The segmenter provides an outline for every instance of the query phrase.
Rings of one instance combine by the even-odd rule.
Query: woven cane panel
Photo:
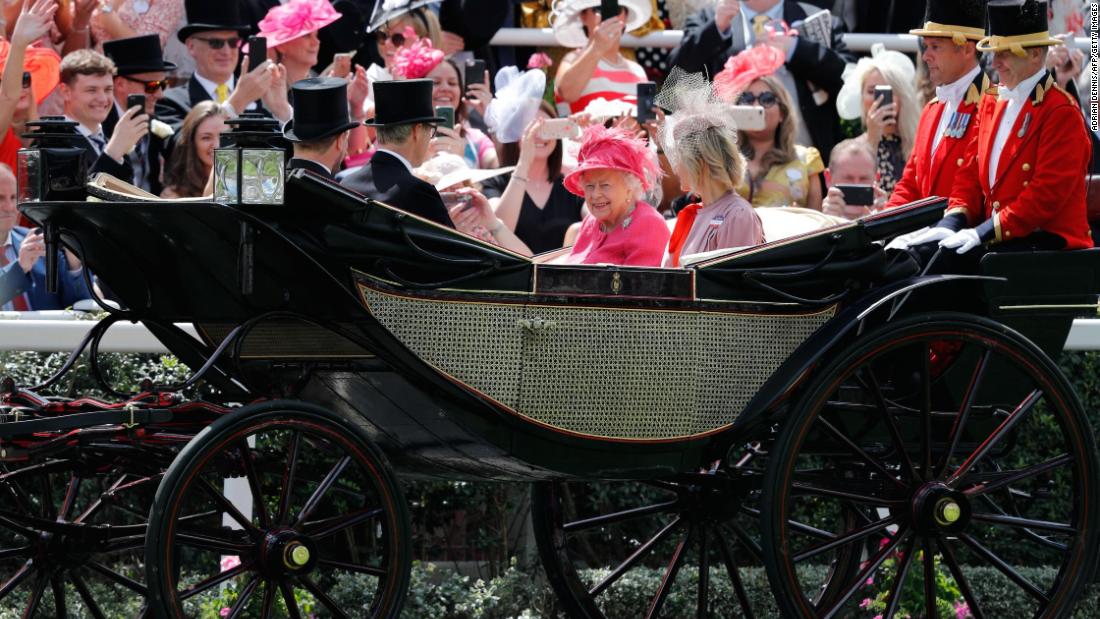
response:
[[[444,302],[408,298],[383,294],[361,286],[364,298],[372,314],[403,344],[424,361],[514,410],[518,404],[521,366],[522,330],[517,323],[523,316],[523,306]]]
[[[565,430],[588,435],[626,439],[663,439],[693,435],[731,424],[758,389],[799,344],[834,315],[834,310],[804,315],[728,314],[693,312],[634,311],[600,308],[523,306],[446,302],[391,296],[362,287],[365,301],[378,320],[413,352],[442,371],[529,418]]]

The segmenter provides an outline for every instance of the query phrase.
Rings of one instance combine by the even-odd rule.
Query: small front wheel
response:
[[[382,455],[355,426],[325,409],[298,402],[272,402],[246,407],[223,418],[198,434],[172,463],[155,495],[146,547],[146,567],[152,606],[168,617],[226,616],[231,617],[304,617],[316,614],[334,617],[397,617],[408,585],[410,558],[409,520],[400,487]]]

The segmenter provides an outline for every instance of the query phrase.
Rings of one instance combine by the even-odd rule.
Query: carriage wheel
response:
[[[750,465],[739,469],[735,477],[715,467],[673,480],[636,482],[547,482],[534,485],[532,512],[535,536],[544,568],[560,603],[573,618],[600,619],[610,616],[647,617],[767,616],[770,610],[754,603],[752,574],[744,568],[761,564],[761,550],[758,539],[758,487],[763,471]],[[631,590],[642,582],[644,601],[636,607],[606,614],[603,609],[613,606],[622,610],[624,597],[640,598]],[[831,568],[847,573],[858,567],[858,555],[838,561]],[[626,575],[649,567],[648,574],[660,576],[648,583],[643,575],[631,585]]]
[[[775,595],[785,617],[901,616],[954,617],[963,604],[974,619],[987,618],[1001,600],[984,598],[974,584],[987,579],[1020,591],[1029,604],[1018,616],[1067,617],[1089,576],[1097,539],[1096,489],[1098,466],[1094,440],[1081,406],[1067,380],[1044,353],[1016,333],[986,319],[950,314],[931,314],[889,324],[859,340],[819,372],[783,428],[772,451],[764,484],[762,528],[765,561]],[[856,512],[860,518],[848,526],[830,529],[828,540],[816,539],[785,523],[792,513],[817,514],[823,527],[840,511]],[[855,577],[834,578],[819,569],[832,555],[856,549],[866,557]]]
[[[408,585],[410,548],[407,509],[396,479],[381,455],[358,428],[324,409],[302,403],[272,402],[244,408],[219,420],[192,440],[170,467],[155,497],[146,552],[151,604],[168,617],[208,616],[212,613],[230,617],[305,617],[314,614],[335,617],[397,617]]]
[[[142,565],[147,513],[160,475],[136,473],[146,467],[135,467],[132,473],[122,472],[120,466],[95,462],[95,446],[84,446],[85,454],[67,453],[25,463],[0,465],[0,557],[0,608],[16,611],[25,618],[78,616],[100,619],[113,615],[143,617],[148,614],[143,602],[146,590]]]

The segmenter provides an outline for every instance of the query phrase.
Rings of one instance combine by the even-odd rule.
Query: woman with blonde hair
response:
[[[384,66],[373,64],[366,70],[370,83],[393,80],[397,77],[394,71],[397,52],[423,38],[429,39],[434,49],[443,49],[443,33],[438,18],[429,6],[432,2],[424,0],[386,0],[378,2],[367,28],[367,33],[375,35],[379,55],[383,60]],[[369,107],[373,107],[373,88],[367,102]]]
[[[213,151],[218,146],[221,132],[225,129],[224,117],[218,104],[212,101],[204,101],[195,105],[185,118],[180,129],[178,140],[167,163],[164,178],[164,189],[160,196],[167,198],[202,197],[213,167]]]
[[[701,198],[701,202],[688,205],[679,212],[663,262],[666,267],[681,266],[683,256],[728,248],[756,245],[765,241],[761,220],[751,205],[735,191],[743,181],[746,162],[739,149],[735,118],[732,109],[712,94],[710,85],[701,74],[685,75],[675,69],[668,79],[658,99],[658,105],[673,112],[660,126],[659,138],[669,162],[679,179],[683,190]]]
[[[872,46],[872,57],[861,58],[857,65],[846,72],[844,85],[837,98],[837,107],[840,117],[849,120],[859,119],[866,131],[856,138],[866,142],[876,154],[876,164],[880,187],[889,194],[900,179],[912,148],[921,112],[915,89],[916,71],[914,64],[904,53],[886,50],[880,43]],[[876,87],[890,86],[892,102],[886,103],[882,94],[876,92]]]

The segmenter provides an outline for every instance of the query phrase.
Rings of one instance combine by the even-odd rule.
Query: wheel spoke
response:
[[[254,547],[249,544],[239,543],[202,534],[190,533],[178,533],[175,539],[176,543],[192,547],[218,551],[224,554],[237,555],[246,553]]]
[[[0,600],[4,599],[7,595],[33,573],[32,560],[28,560],[22,567],[5,582],[0,587]]]
[[[709,617],[708,606],[709,572],[708,541],[705,525],[701,524],[699,527],[699,568],[697,588],[697,594],[698,598],[697,607],[697,619],[706,619]]]
[[[973,594],[968,581],[962,572],[961,566],[957,561],[951,548],[944,540],[941,539],[936,542],[943,554],[944,561],[947,565],[967,604],[970,613],[973,619],[984,619],[984,615],[981,610],[976,598]]]
[[[70,571],[68,575],[69,580],[73,585],[82,601],[85,609],[95,619],[106,619],[106,617],[99,607],[87,585],[79,575],[74,572]]]
[[[236,619],[242,615],[246,608],[260,581],[260,578],[257,574],[250,579],[241,591],[238,598],[228,614],[226,619]]]
[[[261,484],[256,472],[251,449],[246,440],[241,440],[238,445],[241,454],[241,458],[245,471],[248,483],[251,491],[253,504],[260,523],[260,528],[266,530],[271,528],[271,522],[267,510],[266,501],[262,492]]]
[[[718,547],[727,571],[731,580],[742,611],[742,615],[747,619],[753,619],[754,615],[747,593],[741,578],[736,564],[725,540],[719,537],[718,543]]]
[[[792,484],[792,488],[803,493],[814,494],[852,501],[858,503],[868,504],[876,506],[884,506],[897,504],[903,502],[902,500],[881,497],[854,492],[835,488],[829,488],[809,483],[796,481]]]
[[[905,468],[908,472],[910,480],[916,480],[920,479],[915,467],[906,449],[906,443],[902,437],[896,421],[890,411],[877,379],[872,371],[867,371],[867,380],[871,391],[884,422],[888,429],[895,449],[898,453]]]
[[[67,608],[67,602],[64,584],[60,576],[56,575],[51,578],[51,586],[54,599],[55,609],[55,615],[57,619],[67,619],[68,615]]]
[[[992,355],[992,350],[986,349],[979,360],[963,398],[959,413],[951,430],[947,449],[941,458],[936,470],[936,477],[942,476],[947,469],[956,449],[978,391],[980,387]]]
[[[178,596],[181,601],[199,594],[211,588],[231,579],[252,568],[252,562],[242,562],[232,568],[222,571],[215,575],[205,579],[180,592]]]
[[[1031,519],[998,514],[980,513],[975,513],[970,517],[974,520],[1005,526],[1029,529],[1036,529],[1058,533],[1065,535],[1076,535],[1076,529],[1071,525],[1042,520]]]
[[[291,436],[286,464],[283,476],[283,483],[279,499],[276,522],[281,525],[285,524],[290,512],[290,505],[294,483],[297,471],[298,457],[301,441],[301,433],[295,430]]]
[[[291,619],[302,619],[291,587],[284,581],[279,581],[279,588]]]
[[[71,475],[61,507],[59,515],[59,520],[70,521],[74,509],[77,496],[78,496],[81,479],[74,474]]]
[[[921,404],[921,473],[925,481],[931,479],[932,473],[932,410],[931,365],[931,347],[929,343],[925,342],[922,347],[919,366],[920,370],[921,390],[920,388]]]
[[[368,574],[381,578],[385,577],[387,573],[384,568],[370,565],[350,563],[328,559],[319,559],[318,564],[327,567]]]
[[[563,524],[562,529],[566,532],[573,532],[642,517],[653,514],[666,513],[674,510],[679,503],[678,499],[657,504],[640,507]]]
[[[219,508],[226,513],[244,529],[254,534],[259,534],[259,529],[230,501],[208,481],[200,477],[198,480],[199,487],[212,498]],[[257,495],[253,494],[253,502],[256,502]]]
[[[751,556],[756,563],[763,563],[763,552],[760,544],[749,535],[747,531],[736,522],[727,523],[740,543]]]
[[[24,557],[32,551],[33,547],[29,545],[13,548],[0,550],[0,560],[4,560],[12,558]]]
[[[1024,480],[1073,462],[1073,458],[1068,453],[1036,464],[1023,469],[998,472],[992,479],[985,477],[974,485],[964,490],[965,494],[972,497],[988,494],[1004,487]],[[959,481],[961,485],[967,481],[963,479]]]
[[[125,587],[143,596],[147,595],[147,587],[144,585],[126,576],[117,573],[103,565],[93,561],[86,564],[87,567],[120,585]]]
[[[984,458],[1009,432],[1018,422],[1025,418],[1042,396],[1042,390],[1034,389],[1013,411],[975,450],[948,479],[948,485],[952,485],[967,474],[975,464]]]
[[[589,590],[589,595],[594,598],[599,595],[617,580],[646,554],[652,547],[670,534],[682,521],[677,517],[638,548],[599,583]]]
[[[915,537],[908,541],[896,574],[887,599],[886,611],[883,615],[884,619],[893,619],[899,607],[905,582],[913,559],[915,548]]]
[[[819,416],[816,421],[824,426],[829,433],[843,444],[851,451],[869,464],[887,479],[895,485],[902,489],[908,488],[908,485],[899,480],[877,459],[873,457],[832,424],[821,416]]]
[[[275,590],[275,586],[274,582],[265,579],[264,584],[264,590],[259,618],[264,619],[268,619],[271,615],[275,598],[274,596]]]
[[[350,514],[304,524],[303,529],[307,534],[316,539],[326,538],[384,514],[384,510],[380,508],[369,508],[356,511]]]
[[[312,512],[318,505],[326,493],[339,477],[351,461],[350,456],[344,456],[329,472],[314,492],[309,498],[299,514],[293,526],[296,529],[300,529],[302,525]]]
[[[831,619],[836,616],[856,592],[865,586],[868,578],[886,559],[897,547],[911,535],[908,531],[900,532],[893,540],[881,549],[868,561],[866,566],[837,600],[826,612],[822,614],[823,619]]]
[[[675,580],[683,561],[686,550],[691,541],[693,530],[690,525],[687,531],[676,547],[670,560],[657,592],[652,599],[645,619],[652,619],[659,617],[661,608],[665,602]]]
[[[923,540],[923,556],[922,560],[923,568],[923,584],[925,607],[925,616],[929,618],[938,616],[936,602],[937,598],[935,564],[935,555],[932,547],[931,538],[925,537]]]
[[[315,598],[335,617],[349,619],[347,614],[323,591],[310,579],[302,575],[299,579],[303,586],[314,595]]]
[[[897,517],[888,517],[857,529],[823,544],[816,545],[801,552],[793,557],[792,561],[797,563],[818,555],[822,553],[867,537],[881,530],[897,523]]]
[[[49,582],[45,575],[40,575],[35,582],[32,592],[28,599],[23,615],[25,619],[33,618],[41,602],[42,597]]]
[[[1045,593],[1006,562],[970,535],[964,533],[959,535],[959,539],[961,540],[990,563],[1012,581],[1031,595],[1044,603],[1049,601]]]

